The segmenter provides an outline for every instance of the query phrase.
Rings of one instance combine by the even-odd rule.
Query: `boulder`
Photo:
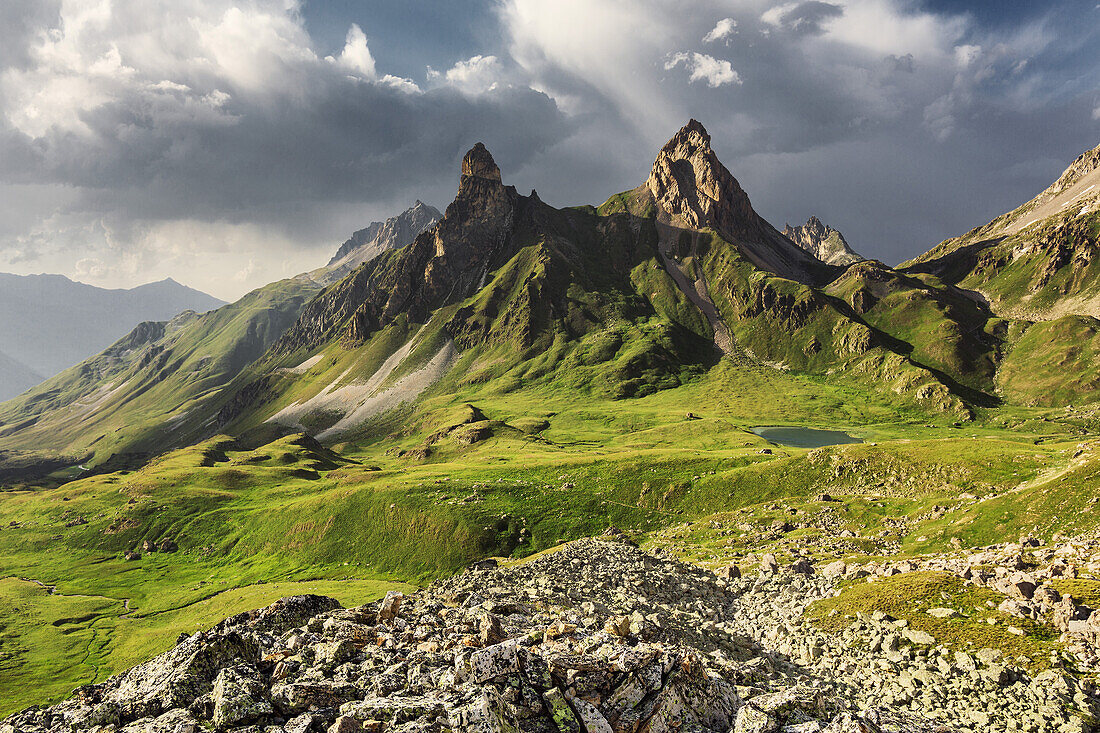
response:
[[[395,591],[389,591],[385,596],[378,610],[378,618],[384,622],[391,622],[398,616],[404,597],[402,593]]]
[[[273,714],[273,708],[270,701],[270,689],[263,681],[257,670],[248,664],[238,664],[220,670],[214,682],[212,691],[213,713],[212,721],[216,727],[224,729],[238,726],[245,723],[258,722]]]
[[[793,573],[808,576],[814,575],[814,567],[812,561],[804,557],[798,557],[793,562],[790,569]]]
[[[716,570],[717,577],[726,580],[737,579],[742,576],[740,568],[735,563],[730,565],[724,566]]]

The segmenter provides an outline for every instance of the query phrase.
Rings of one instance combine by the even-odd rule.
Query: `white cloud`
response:
[[[702,42],[707,43],[712,43],[723,39],[727,39],[736,33],[737,21],[732,18],[727,17],[719,20],[711,31],[710,31],[702,38]]]
[[[100,280],[109,269],[99,259],[93,258],[82,258],[75,263],[74,271],[75,279],[83,282]]]
[[[428,79],[434,81],[439,81],[469,94],[479,94],[496,89],[503,76],[503,69],[498,57],[491,55],[476,55],[466,60],[458,62],[451,68],[442,73],[428,67]]]
[[[862,0],[848,3],[844,6],[842,15],[830,22],[826,29],[825,37],[842,43],[854,49],[861,49],[883,55],[893,54],[899,56],[912,53],[918,61],[933,63],[951,56],[956,41],[962,37],[967,27],[965,17],[916,11],[900,0]]]
[[[368,80],[377,78],[375,61],[368,47],[366,35],[357,24],[352,24],[347,35],[345,45],[339,57],[333,61],[341,66],[357,73]],[[328,57],[331,61],[333,57]]]
[[[720,154],[737,174],[750,160],[764,161],[743,181],[763,211],[795,196],[777,179],[828,160],[825,181],[848,159],[824,150],[862,158],[851,187],[896,190],[898,201],[931,200],[940,189],[898,175],[897,151],[925,156],[925,175],[939,164],[957,180],[974,180],[966,161],[991,169],[978,154],[1020,157],[1067,136],[1100,118],[1087,28],[1074,35],[1062,13],[1014,29],[983,30],[971,16],[932,13],[907,0],[697,0],[688,14],[677,0],[498,0],[499,32],[437,64],[422,87],[392,74],[380,43],[390,29],[382,24],[340,28],[334,50],[318,51],[304,19],[311,5],[287,0],[0,0],[0,268],[71,271],[82,258],[109,264],[100,284],[125,285],[201,269],[193,284],[222,296],[317,264],[349,231],[403,208],[418,197],[444,205],[453,191],[455,166],[472,141],[485,140],[512,183],[536,187],[547,202],[566,204],[594,201],[644,180],[652,152],[692,115],[708,125]],[[918,234],[883,230],[868,238],[898,247]],[[449,16],[423,32],[451,35]],[[999,183],[981,189],[990,210]]]
[[[671,70],[681,65],[686,66],[691,72],[689,78],[689,82],[705,81],[709,87],[716,88],[726,84],[733,84],[740,85],[742,82],[738,73],[732,67],[729,61],[716,59],[711,56],[697,52],[677,52],[669,57],[664,66],[665,70]]]
[[[684,14],[667,3],[651,0],[559,0],[549,3],[538,0],[504,0],[501,6],[501,19],[507,33],[510,55],[535,86],[563,104],[574,114],[589,115],[611,104],[629,125],[667,129],[681,117],[679,111],[667,103],[660,81],[652,72],[666,55],[685,45],[677,39]]]
[[[954,52],[956,64],[961,68],[966,68],[972,65],[982,54],[982,49],[981,45],[967,44],[956,46]]]

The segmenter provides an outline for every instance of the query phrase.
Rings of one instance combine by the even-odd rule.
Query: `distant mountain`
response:
[[[828,264],[844,266],[863,261],[864,258],[852,250],[843,236],[839,231],[823,223],[815,216],[811,216],[805,225],[794,227],[787,223],[783,235],[818,259]]]
[[[109,290],[73,281],[61,275],[33,275],[23,276],[0,273],[0,351],[26,368],[22,381],[0,374],[0,399],[11,398],[30,385],[24,382],[30,373],[49,377],[104,349],[143,321],[166,320],[186,310],[202,312],[224,305],[223,301],[168,279],[125,290]]]
[[[0,351],[0,400],[16,395],[42,381],[44,377],[17,360]]]
[[[331,284],[341,279],[361,265],[386,251],[408,245],[422,232],[436,223],[443,216],[437,209],[417,200],[413,206],[402,213],[383,222],[372,222],[369,226],[354,233],[341,247],[325,267],[312,273],[314,279],[323,284]]]
[[[96,454],[102,459],[115,456],[129,462],[156,454],[167,447],[186,445],[218,429],[217,417],[229,393],[226,389],[248,365],[264,353],[292,322],[319,286],[308,277],[302,276],[266,285],[229,304],[201,315],[189,309],[166,321],[141,323],[100,353],[56,375],[15,398],[0,404],[0,442],[29,450],[47,448],[80,458]]]

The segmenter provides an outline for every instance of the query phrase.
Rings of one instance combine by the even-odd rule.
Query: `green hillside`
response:
[[[105,351],[0,408],[0,715],[107,676],[170,646],[177,635],[291,591],[323,591],[354,602],[445,576],[490,555],[519,560],[569,540],[615,529],[713,568],[770,552],[867,560],[987,544],[1029,533],[1049,541],[1057,532],[1099,529],[1090,509],[1100,495],[1095,399],[1098,320],[1088,313],[1091,264],[1047,258],[1043,285],[1018,274],[1043,248],[1004,261],[970,256],[1042,231],[1083,253],[1096,245],[1088,213],[1068,221],[1058,198],[1092,174],[1086,159],[1018,217],[1036,216],[1059,204],[1052,218],[991,243],[975,232],[898,269],[869,260],[838,267],[813,259],[754,212],[747,195],[711,151],[709,135],[693,120],[661,150],[646,183],[593,206],[558,209],[506,185],[490,153],[479,143],[464,158],[456,197],[441,219],[405,246],[387,249],[323,289],[307,276],[274,283],[214,312],[143,325]],[[843,431],[859,442],[806,449],[771,443],[753,431],[770,425]],[[913,591],[965,594],[936,575]],[[1029,309],[1014,295],[1026,280]],[[866,587],[850,596],[868,604]],[[29,680],[52,679],[39,691]]]
[[[112,459],[137,463],[170,447],[186,445],[210,430],[225,389],[250,362],[261,356],[295,319],[302,306],[318,289],[310,280],[297,279],[277,282],[254,291],[235,303],[201,315],[189,311],[166,323],[143,323],[104,352],[48,380],[23,395],[0,405],[0,443],[7,450],[36,452],[74,464],[96,465]]]

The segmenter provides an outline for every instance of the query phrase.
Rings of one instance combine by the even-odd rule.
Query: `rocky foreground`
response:
[[[30,709],[0,722],[0,732],[194,733],[205,729],[238,733],[512,731],[596,733],[946,733],[956,731],[1085,732],[1098,707],[1093,689],[1069,674],[1053,669],[1034,675],[1003,665],[993,653],[986,659],[954,655],[881,614],[856,618],[842,634],[822,634],[800,618],[806,604],[834,593],[834,574],[767,569],[757,578],[725,577],[612,540],[587,538],[522,565],[499,569],[490,561],[407,597],[393,592],[382,601],[349,610],[322,596],[289,597],[261,610],[228,618],[211,630],[180,638],[175,648],[106,682],[78,688],[70,699],[49,708]]]

